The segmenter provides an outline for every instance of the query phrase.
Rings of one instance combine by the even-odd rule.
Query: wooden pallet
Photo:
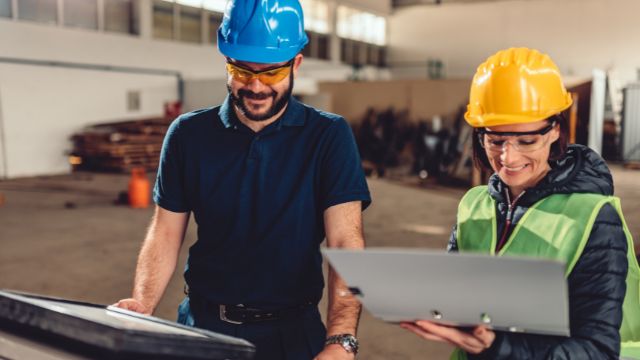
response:
[[[157,168],[164,138],[170,122],[163,119],[145,119],[143,120],[100,124],[92,126],[79,133],[73,135],[71,139],[74,145],[71,154],[81,159],[81,163],[74,167],[78,170],[128,172],[135,167],[142,167],[148,170],[152,170]]]
[[[625,168],[635,170],[640,170],[640,162],[636,161],[632,161],[628,162],[625,162],[624,165]]]

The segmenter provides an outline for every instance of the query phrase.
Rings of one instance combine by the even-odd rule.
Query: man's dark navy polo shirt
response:
[[[292,98],[281,118],[256,133],[238,121],[228,98],[221,106],[184,114],[173,122],[165,138],[154,193],[154,200],[160,207],[173,212],[192,212],[198,225],[198,240],[190,249],[185,276],[191,292],[219,304],[241,304],[268,307],[286,307],[320,300],[324,284],[319,247],[325,236],[322,212],[330,206],[352,201],[362,201],[364,209],[370,202],[370,196],[351,129],[343,118],[311,108]]]

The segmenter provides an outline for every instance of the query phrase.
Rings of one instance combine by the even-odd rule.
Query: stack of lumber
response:
[[[171,121],[161,118],[100,124],[91,126],[76,134],[71,137],[73,144],[70,160],[74,166],[74,170],[102,171],[111,172],[128,172],[135,167],[141,167],[147,170],[153,170],[157,169],[163,138]]]

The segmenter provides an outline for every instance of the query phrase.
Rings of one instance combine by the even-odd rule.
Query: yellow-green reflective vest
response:
[[[633,240],[623,216],[618,198],[604,195],[575,193],[577,194],[555,194],[541,200],[528,209],[520,220],[502,249],[498,252],[497,256],[527,256],[559,260],[566,263],[565,277],[568,277],[580,257],[588,239],[597,216],[603,205],[610,204],[617,210],[622,222],[628,245],[628,271],[626,281],[626,293],[623,305],[623,320],[620,331],[621,339],[621,356],[640,359],[640,268],[634,253]],[[495,255],[496,241],[496,225],[495,202],[488,193],[487,186],[478,186],[468,191],[458,205],[457,242],[460,252],[474,252]],[[450,359],[466,359],[466,354],[458,348],[452,355]]]

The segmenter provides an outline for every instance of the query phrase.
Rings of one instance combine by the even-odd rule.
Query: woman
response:
[[[451,358],[520,359],[617,359],[620,355],[622,341],[622,356],[640,355],[638,346],[640,339],[640,302],[639,295],[640,271],[633,252],[632,240],[622,216],[618,199],[613,197],[612,177],[605,163],[599,155],[585,146],[567,144],[566,121],[560,113],[572,104],[571,98],[564,87],[558,69],[548,56],[526,48],[501,50],[479,66],[472,84],[466,120],[474,129],[474,157],[476,164],[494,170],[488,185],[471,189],[463,198],[459,206],[457,223],[449,242],[449,251],[480,252],[496,255],[522,255],[551,258],[565,261],[569,292],[571,338],[496,332],[481,325],[468,332],[426,321],[400,325],[426,339],[450,343],[458,347]]]

